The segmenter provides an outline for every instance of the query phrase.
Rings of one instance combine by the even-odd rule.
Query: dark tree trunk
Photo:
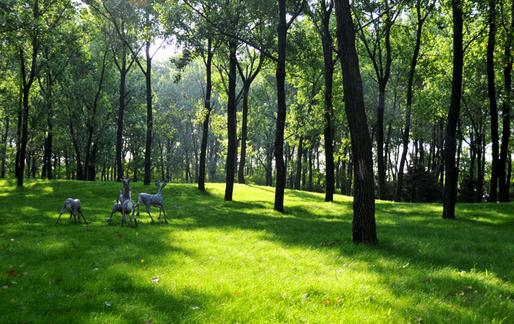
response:
[[[509,201],[509,182],[506,175],[507,167],[507,158],[509,154],[510,124],[512,85],[512,39],[514,31],[514,1],[511,1],[511,20],[510,29],[506,29],[506,39],[504,51],[504,65],[503,69],[504,83],[504,100],[502,106],[502,122],[503,120],[502,134],[501,149],[499,161],[499,201],[504,202]]]
[[[239,166],[238,173],[238,182],[244,184],[245,182],[244,174],[245,170],[244,169],[246,161],[246,154],[248,126],[248,111],[249,89],[249,84],[245,84],[243,90],[243,98],[242,117],[241,140],[241,146]]]
[[[355,184],[353,208],[352,237],[354,242],[365,243],[377,243],[375,216],[374,182],[371,139],[369,134],[364,104],[362,85],[358,57],[355,45],[355,35],[349,0],[335,0],[337,28],[337,35],[343,78],[343,85],[345,97],[345,109],[350,131],[354,168],[354,174]]]
[[[151,44],[148,40],[145,45],[146,63],[146,69],[144,74],[146,83],[146,105],[147,109],[146,132],[145,158],[144,165],[144,185],[149,185],[151,181],[151,168],[152,146],[152,141],[153,137],[152,133],[153,129],[153,116],[152,93],[152,58],[150,54],[150,46]]]
[[[198,186],[199,191],[205,191],[206,169],[206,163],[207,147],[209,136],[209,127],[211,108],[212,79],[212,60],[213,56],[212,45],[212,39],[208,37],[207,44],[207,55],[204,62],[206,69],[206,89],[204,103],[205,114],[203,124],[202,139],[201,143],[199,167]]]
[[[96,135],[96,116],[98,104],[103,85],[104,78],[105,74],[107,54],[107,49],[104,53],[100,75],[97,88],[95,94],[91,108],[88,125],[88,134],[86,146],[85,167],[85,179],[90,181],[94,181],[96,176],[96,152],[92,153],[96,148],[97,144],[95,139]]]
[[[236,72],[237,58],[236,56],[237,44],[232,40],[229,45],[230,54],[229,61],[229,79],[228,92],[227,115],[227,127],[228,143],[226,165],[226,176],[225,201],[232,201],[235,172],[235,168],[237,153],[237,121],[236,90]]]
[[[38,33],[33,33],[34,35],[31,41],[31,48],[32,50],[30,71],[27,71],[25,60],[24,50],[20,48],[20,63],[22,82],[22,108],[23,106],[21,117],[22,122],[21,135],[21,142],[18,161],[19,163],[17,170],[17,184],[20,188],[23,186],[25,163],[28,138],[28,124],[30,105],[29,98],[32,85],[36,76],[37,60],[39,45]],[[33,14],[34,22],[38,21],[40,16],[39,7],[39,1],[35,0],[33,8]]]
[[[300,136],[299,139],[296,162],[296,171],[295,178],[294,189],[299,190],[300,190],[301,181],[302,165],[303,145],[303,136]]]
[[[321,38],[323,50],[324,66],[324,82],[325,86],[324,95],[324,136],[325,154],[326,172],[325,195],[325,202],[332,202],[335,188],[334,180],[333,129],[333,115],[332,92],[334,66],[333,57],[333,43],[330,31],[330,18],[333,6],[333,2],[332,1],[327,9],[325,0],[321,0],[320,3],[322,12],[321,13],[322,23]]]
[[[488,86],[489,108],[491,132],[492,152],[492,166],[488,202],[496,202],[498,199],[498,179],[500,171],[499,170],[499,146],[498,123],[498,115],[496,97],[495,81],[494,60],[495,39],[496,33],[496,0],[489,0],[489,31],[487,49],[487,74]]]
[[[405,126],[402,138],[402,144],[403,148],[400,160],[399,169],[397,175],[397,186],[394,200],[398,202],[401,200],[401,196],[403,183],[403,172],[408,151],[409,138],[411,123],[411,114],[413,95],[413,86],[415,73],[419,55],[421,40],[423,23],[424,23],[426,16],[422,18],[421,11],[421,0],[418,0],[416,5],[417,15],[417,22],[416,39],[408,77],[407,92]]]
[[[276,68],[277,103],[276,131],[274,145],[274,150],[276,169],[276,179],[274,209],[280,212],[284,212],[284,198],[285,182],[286,178],[283,151],[286,114],[285,82],[286,74],[286,43],[287,39],[286,8],[286,0],[278,0],[278,5],[279,9],[278,16],[277,34],[278,40],[278,58]]]
[[[4,119],[4,132],[2,140],[1,155],[1,157],[0,178],[5,178],[6,174],[6,159],[7,153],[8,137],[10,122],[9,115],[8,117],[7,113]]]
[[[124,178],[123,165],[123,159],[122,155],[123,147],[123,136],[124,120],[124,116],[126,101],[125,94],[126,96],[126,84],[127,66],[125,48],[123,48],[121,58],[121,63],[119,67],[120,76],[119,93],[119,105],[117,122],[116,145],[116,157],[117,179],[118,181]]]
[[[17,116],[17,120],[16,141],[16,147],[15,168],[15,175],[17,178],[20,163],[19,162],[20,155],[21,141],[22,117],[23,119],[23,90],[21,85],[20,87],[19,98]]]
[[[453,67],[452,86],[451,101],[447,120],[445,142],[444,152],[445,178],[443,198],[443,218],[450,219],[455,219],[455,207],[457,192],[457,172],[455,163],[456,139],[456,130],[459,118],[461,102],[463,62],[463,17],[462,0],[452,0],[453,26]]]

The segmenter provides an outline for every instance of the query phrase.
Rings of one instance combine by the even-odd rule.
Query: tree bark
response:
[[[320,1],[322,12],[322,29],[321,34],[324,62],[324,81],[325,85],[324,96],[324,138],[325,154],[326,172],[325,195],[325,202],[332,202],[335,188],[334,179],[334,158],[333,153],[334,149],[333,140],[333,115],[332,92],[334,66],[333,57],[333,43],[330,31],[330,17],[332,10],[333,2],[331,2],[329,8],[326,7],[325,0]]]
[[[335,0],[338,45],[342,67],[345,110],[350,130],[354,168],[355,192],[353,207],[352,236],[353,241],[357,243],[377,243],[375,216],[374,183],[372,153],[372,145],[367,123],[367,119],[364,106],[362,83],[357,52],[355,45],[355,35],[349,0]]]
[[[413,95],[413,85],[416,68],[418,60],[421,42],[422,30],[424,19],[421,15],[421,0],[418,0],[416,5],[417,15],[417,20],[416,39],[409,72],[407,90],[406,109],[405,126],[402,138],[402,142],[403,150],[400,159],[400,163],[397,178],[397,186],[394,200],[398,202],[401,200],[401,196],[403,183],[403,171],[405,166],[406,158],[408,151],[409,138],[411,123],[411,115]]]
[[[229,58],[229,77],[228,92],[227,115],[227,129],[228,143],[226,165],[226,176],[225,201],[232,201],[234,183],[237,152],[237,120],[236,89],[236,71],[237,59],[236,55],[237,45],[235,41],[231,40],[229,44],[230,57]]]
[[[118,182],[124,177],[122,152],[123,148],[123,139],[124,117],[125,108],[126,102],[125,98],[126,92],[126,77],[127,73],[126,56],[125,47],[123,47],[119,69],[120,74],[119,95],[119,105],[117,122],[116,145],[116,156],[117,178]]]
[[[506,173],[508,168],[507,163],[507,158],[509,154],[510,124],[512,85],[512,45],[512,41],[514,30],[514,1],[511,1],[511,18],[510,29],[506,29],[506,39],[504,51],[504,65],[503,69],[504,83],[504,100],[502,106],[502,123],[503,121],[502,134],[501,149],[499,161],[499,201],[504,202],[509,201],[509,184]]]
[[[303,145],[303,136],[300,136],[298,140],[299,142],[297,151],[296,166],[296,171],[295,178],[294,189],[299,190],[300,190],[301,182],[302,165]]]
[[[22,100],[22,113],[21,144],[19,154],[19,163],[17,175],[17,183],[18,187],[22,187],[23,185],[26,154],[28,139],[28,124],[30,105],[30,91],[37,73],[37,58],[40,46],[39,42],[38,33],[34,32],[31,40],[32,50],[30,71],[27,71],[25,64],[25,59],[24,50],[20,47],[20,62],[22,81],[22,91],[23,95]],[[39,1],[35,0],[33,8],[33,17],[35,22],[39,20],[40,13],[39,8]]]
[[[146,63],[146,70],[144,74],[146,83],[146,104],[147,108],[146,133],[145,158],[144,165],[144,185],[149,185],[151,181],[151,159],[152,155],[153,123],[153,116],[152,93],[152,82],[151,78],[152,68],[152,58],[150,54],[150,41],[147,41],[145,45]]]
[[[461,102],[463,62],[463,17],[462,0],[452,0],[453,28],[453,68],[451,101],[448,114],[446,129],[444,153],[445,169],[445,178],[443,198],[443,218],[450,219],[455,219],[455,207],[457,192],[457,172],[455,163],[456,139],[456,130],[459,118]]]
[[[2,140],[1,157],[0,178],[5,178],[6,174],[6,159],[7,153],[8,135],[9,133],[10,119],[7,113],[4,119],[4,127],[5,127],[3,136]]]
[[[492,166],[488,202],[496,202],[498,198],[498,179],[500,171],[499,170],[499,146],[498,123],[498,115],[496,98],[494,62],[494,55],[496,31],[496,0],[489,0],[489,31],[487,49],[487,73],[488,87],[489,107],[491,131],[492,153]]]
[[[211,108],[212,79],[212,60],[213,56],[212,43],[212,39],[208,37],[207,44],[207,51],[205,61],[204,61],[206,69],[206,89],[204,103],[205,114],[203,122],[203,127],[201,144],[200,153],[199,172],[198,181],[198,189],[201,191],[205,191],[206,167],[206,163],[207,147],[209,135],[209,127]],[[209,180],[212,181],[213,179]]]
[[[277,103],[276,131],[275,135],[274,150],[276,169],[276,178],[275,193],[274,210],[284,213],[284,195],[286,178],[283,151],[286,114],[285,82],[286,74],[286,43],[287,39],[286,8],[286,0],[278,0],[278,5],[279,9],[278,16],[277,34],[278,40],[278,57],[276,69]]]

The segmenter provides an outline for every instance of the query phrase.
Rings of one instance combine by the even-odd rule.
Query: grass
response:
[[[457,221],[441,220],[441,206],[433,204],[408,204],[377,202],[377,223],[380,242],[376,247],[351,244],[351,197],[336,196],[336,203],[323,203],[323,195],[296,191],[286,191],[286,215],[272,212],[274,190],[268,187],[236,185],[234,195],[236,202],[223,202],[224,184],[208,184],[208,194],[200,194],[193,185],[168,185],[164,193],[170,224],[149,224],[149,217],[142,213],[140,227],[107,226],[105,222],[121,184],[62,181],[30,181],[25,189],[17,190],[13,181],[0,181],[0,323],[23,322],[84,323],[200,323],[251,322],[334,323],[471,322],[514,323],[514,204],[462,204],[457,207]],[[89,226],[68,224],[67,216],[59,226],[54,224],[64,199],[74,195],[81,199],[86,218],[93,223]],[[154,190],[135,183],[133,191]]]

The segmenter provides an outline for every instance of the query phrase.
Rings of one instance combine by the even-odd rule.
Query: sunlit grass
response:
[[[119,214],[112,227],[104,224],[121,184],[115,183],[59,181],[52,182],[32,181],[22,190],[17,190],[13,181],[1,181],[0,189],[0,323],[21,322],[69,322],[142,323],[149,320],[153,323],[288,322],[294,323],[373,322],[478,322],[513,323],[514,316],[514,204],[464,204],[457,207],[457,222],[440,219],[441,207],[436,204],[405,204],[377,202],[377,220],[380,243],[376,247],[351,244],[351,197],[336,196],[336,203],[324,203],[322,195],[296,191],[286,191],[286,214],[273,212],[274,189],[269,187],[235,185],[234,202],[223,202],[224,184],[208,184],[208,193],[202,195],[191,185],[167,185],[164,194],[170,224],[150,224],[150,218],[142,212],[139,227],[119,227]],[[71,225],[64,216],[60,225],[53,224],[66,197],[81,198],[85,215],[92,225]],[[134,183],[132,192],[155,191]]]

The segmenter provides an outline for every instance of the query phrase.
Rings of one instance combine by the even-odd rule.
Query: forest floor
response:
[[[377,202],[377,228],[380,242],[377,246],[356,245],[351,242],[352,198],[337,195],[334,203],[323,203],[323,195],[298,191],[286,191],[286,214],[272,212],[274,188],[249,185],[235,185],[234,202],[223,202],[224,184],[207,184],[207,194],[200,194],[193,185],[170,184],[163,190],[170,224],[151,223],[148,216],[142,213],[139,227],[121,227],[119,213],[110,227],[105,221],[122,184],[116,183],[61,181],[32,181],[22,190],[16,189],[14,181],[0,181],[0,323],[24,322],[161,323],[293,322],[324,323],[475,322],[514,323],[514,204],[458,204],[456,221],[442,220],[441,205]],[[67,216],[56,226],[55,221],[64,199],[70,196],[80,198],[90,226],[69,224]],[[154,192],[155,188],[133,183],[133,193],[144,191]]]

